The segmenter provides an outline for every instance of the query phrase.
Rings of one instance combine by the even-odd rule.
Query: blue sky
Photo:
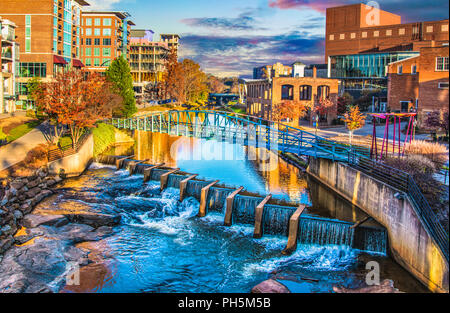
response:
[[[90,9],[108,9],[126,11],[130,13],[138,29],[151,29],[157,33],[178,33],[182,37],[180,54],[180,58],[190,58],[200,63],[204,71],[220,76],[251,76],[253,67],[276,62],[291,63],[298,60],[308,64],[324,62],[325,7],[358,3],[354,0],[175,0],[86,0],[92,5]],[[384,0],[378,2],[382,9],[401,15],[403,22],[409,22],[429,20],[448,19],[449,0],[424,1],[420,0]]]

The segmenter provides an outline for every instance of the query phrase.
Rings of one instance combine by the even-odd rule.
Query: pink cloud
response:
[[[342,1],[329,1],[321,0],[317,1],[311,0],[269,0],[269,6],[273,8],[286,9],[290,9],[294,8],[295,9],[310,8],[317,11],[321,12],[325,12],[327,8],[342,5]]]

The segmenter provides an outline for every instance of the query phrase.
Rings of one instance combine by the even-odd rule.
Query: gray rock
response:
[[[27,203],[23,204],[20,208],[20,209],[23,213],[24,214],[29,214],[33,209],[31,205]]]
[[[36,187],[37,186],[41,183],[41,179],[39,178],[37,179],[36,179],[32,181],[29,182],[26,186],[31,189]]]
[[[52,193],[50,190],[44,190],[41,192],[32,199],[34,200],[32,200],[34,204],[35,205],[39,203],[44,199],[49,196],[53,194]]]
[[[4,253],[7,250],[14,244],[14,238],[11,236],[9,236],[5,239],[0,239],[0,254]]]
[[[22,189],[24,185],[25,187],[25,183],[24,182],[19,180],[16,180],[10,183],[10,187],[15,189],[17,190],[21,190],[21,187]]]
[[[251,293],[290,293],[289,289],[278,281],[271,279],[270,279],[263,282],[252,288]]]
[[[55,185],[56,183],[57,182],[53,179],[48,179],[46,183],[47,187],[51,187]]]
[[[102,226],[114,226],[119,224],[121,219],[120,215],[99,214],[95,213],[83,213],[79,214],[68,214],[64,215],[73,223],[85,224],[96,228]]]
[[[61,227],[68,224],[68,220],[65,216],[61,215],[38,215],[30,214],[25,216],[22,222],[23,226],[27,227],[28,228],[35,228],[41,225],[59,227]]]
[[[19,220],[23,218],[23,215],[21,211],[17,210],[15,210],[14,213],[13,213],[16,219]]]
[[[26,191],[26,196],[29,198],[33,198],[41,192],[41,189],[39,187],[35,187],[31,189],[27,192]]]

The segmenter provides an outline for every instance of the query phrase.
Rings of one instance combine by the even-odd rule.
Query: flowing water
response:
[[[65,287],[64,291],[109,292],[249,292],[253,286],[273,276],[285,282],[293,292],[331,292],[334,285],[352,288],[364,286],[367,261],[380,262],[381,279],[393,279],[396,287],[403,291],[425,291],[423,287],[398,265],[383,253],[370,253],[365,251],[387,251],[379,225],[372,221],[367,223],[374,231],[364,233],[366,246],[354,250],[352,223],[363,218],[364,214],[310,180],[296,168],[280,160],[273,154],[230,144],[199,140],[182,139],[162,134],[135,132],[135,146],[120,146],[108,152],[113,155],[134,154],[136,159],[149,159],[150,164],[165,162],[167,166],[176,167],[210,181],[218,179],[230,186],[244,186],[246,190],[264,195],[271,192],[277,199],[304,203],[309,207],[306,218],[302,218],[298,249],[293,255],[286,257],[281,254],[287,243],[287,223],[292,212],[283,207],[272,204],[266,206],[263,218],[265,233],[262,239],[253,239],[254,205],[260,200],[239,194],[235,201],[232,227],[223,227],[224,215],[223,205],[229,190],[220,187],[212,188],[209,197],[212,203],[205,218],[196,217],[199,207],[198,200],[190,196],[180,203],[178,186],[181,177],[173,176],[168,183],[169,188],[160,193],[158,180],[143,184],[143,174],[130,175],[126,169],[117,171],[113,166],[94,164],[82,177],[68,180],[63,189],[64,195],[50,203],[54,207],[64,207],[65,203],[76,203],[84,210],[108,213],[115,212],[123,217],[114,235],[89,247],[98,256],[97,265],[82,269],[80,288]],[[203,184],[189,184],[187,193],[199,195]],[[234,160],[220,160],[210,157],[218,154],[234,156]],[[161,173],[154,171],[151,179],[158,179]],[[197,157],[189,159],[186,155],[198,153]],[[252,161],[247,159],[247,155],[257,155]],[[333,223],[329,220],[339,219],[340,223]],[[314,278],[316,282],[303,278]]]

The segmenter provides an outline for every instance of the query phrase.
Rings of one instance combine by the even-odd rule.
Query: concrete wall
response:
[[[433,292],[449,292],[448,263],[437,245],[425,229],[408,199],[400,200],[393,197],[397,190],[379,181],[344,164],[338,163],[323,159],[311,159],[307,172],[312,176],[328,186],[353,204],[358,206],[384,226],[388,230],[390,251],[394,259],[411,273]]]
[[[94,153],[94,142],[93,135],[91,134],[80,149],[78,153],[63,158],[49,163],[48,165],[49,173],[55,175],[59,174],[61,169],[64,169],[65,173],[68,177],[72,177],[81,175],[89,165],[92,161]]]

